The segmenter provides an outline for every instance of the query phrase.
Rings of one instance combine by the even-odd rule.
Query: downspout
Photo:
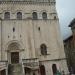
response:
[[[1,62],[2,60],[2,19],[0,17],[1,23]]]

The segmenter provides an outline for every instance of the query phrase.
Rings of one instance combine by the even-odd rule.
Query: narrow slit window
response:
[[[15,32],[15,28],[13,26],[13,32]]]

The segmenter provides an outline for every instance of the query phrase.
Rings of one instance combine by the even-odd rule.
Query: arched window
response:
[[[42,13],[42,18],[45,19],[47,19],[47,13],[45,12]]]
[[[45,66],[44,65],[40,65],[40,74],[42,75],[46,75]]]
[[[34,12],[32,13],[33,19],[38,19],[37,14],[37,12]]]
[[[17,14],[17,19],[22,19],[22,14],[23,13],[19,12]]]
[[[10,12],[5,12],[4,17],[4,19],[10,19]]]
[[[57,69],[56,64],[54,64],[52,65],[53,75],[56,75],[57,71]]]
[[[43,55],[47,55],[47,46],[45,44],[41,44],[40,48],[41,50],[41,54]]]

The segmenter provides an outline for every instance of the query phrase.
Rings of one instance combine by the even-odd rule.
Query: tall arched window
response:
[[[57,71],[57,67],[56,64],[54,64],[52,65],[53,75],[56,75]]]
[[[45,66],[44,65],[40,65],[40,74],[42,75],[46,75]]]
[[[37,12],[33,12],[32,14],[33,18],[34,19],[38,19]]]
[[[45,12],[42,13],[42,18],[45,19],[47,19],[47,13]]]
[[[47,55],[47,46],[45,44],[41,44],[40,48],[41,50],[41,54],[43,55]]]
[[[5,12],[4,17],[4,19],[10,19],[10,12]]]
[[[23,13],[19,12],[17,14],[17,19],[22,19],[22,14]]]

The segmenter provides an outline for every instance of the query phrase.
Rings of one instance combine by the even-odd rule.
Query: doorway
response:
[[[40,65],[40,74],[42,75],[46,75],[45,66],[44,65]]]
[[[19,63],[19,52],[11,52],[11,62],[12,64],[16,64]]]
[[[57,67],[56,64],[54,64],[52,65],[53,75],[56,75],[57,71]]]

